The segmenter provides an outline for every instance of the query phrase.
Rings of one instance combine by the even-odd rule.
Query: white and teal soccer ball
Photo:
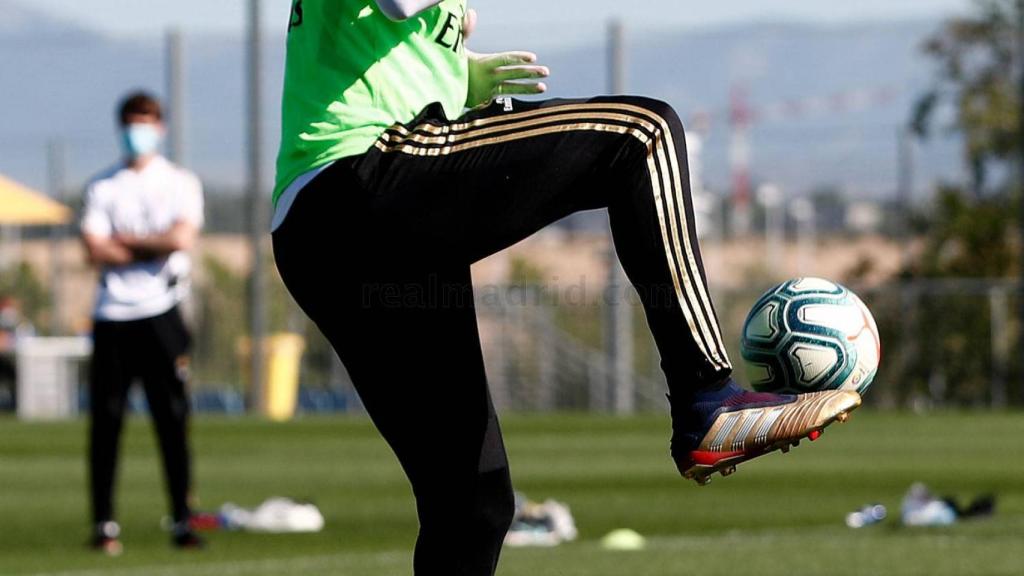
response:
[[[778,393],[803,393],[834,389],[853,390],[863,395],[876,375],[881,353],[877,326],[869,310],[855,294],[839,284],[818,278],[800,278],[783,283],[766,292],[753,307],[744,324],[741,346],[741,353],[747,365],[747,373],[752,386],[758,391]]]

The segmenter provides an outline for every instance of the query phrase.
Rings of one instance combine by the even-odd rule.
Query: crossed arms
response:
[[[116,266],[159,259],[177,251],[187,251],[193,246],[198,235],[198,228],[193,224],[184,220],[180,220],[164,233],[147,236],[119,235],[105,236],[83,232],[82,237],[90,263],[96,266]]]

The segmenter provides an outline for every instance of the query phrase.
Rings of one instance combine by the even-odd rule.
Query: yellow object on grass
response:
[[[634,551],[643,550],[646,546],[646,541],[644,537],[636,531],[629,529],[618,529],[612,531],[602,538],[601,545],[604,549],[619,551]]]

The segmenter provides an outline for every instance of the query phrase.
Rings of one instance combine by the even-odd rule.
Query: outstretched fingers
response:
[[[504,52],[497,55],[497,66],[508,66],[524,64],[531,64],[537,61],[537,55],[534,53],[526,51],[513,51],[509,52]]]
[[[547,91],[547,85],[542,82],[522,82],[508,81],[502,82],[499,86],[498,95],[533,95],[543,93]]]
[[[503,82],[513,80],[521,80],[547,78],[550,74],[549,70],[546,66],[530,65],[514,65],[512,66],[503,66],[495,69],[494,73],[496,81]]]

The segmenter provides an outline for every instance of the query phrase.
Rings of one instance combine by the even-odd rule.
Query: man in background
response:
[[[117,111],[124,157],[116,166],[91,181],[85,193],[81,232],[90,263],[99,270],[99,283],[94,312],[94,347],[90,371],[91,423],[89,457],[93,522],[92,546],[112,556],[121,553],[120,528],[115,519],[113,498],[119,444],[128,390],[135,379],[141,380],[160,444],[173,521],[172,545],[181,548],[196,548],[203,544],[189,527],[191,470],[188,431],[189,400],[186,392],[191,338],[178,306],[187,294],[190,263],[186,252],[194,245],[203,222],[202,186],[195,176],[165,159],[158,151],[165,132],[160,103],[147,93],[133,93],[124,100]]]

